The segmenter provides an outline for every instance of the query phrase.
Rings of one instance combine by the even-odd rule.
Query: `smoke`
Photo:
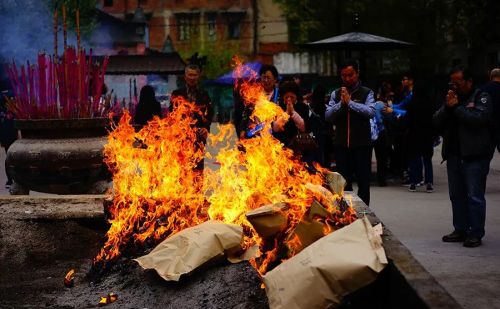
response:
[[[39,52],[54,53],[53,17],[51,9],[51,0],[38,1],[34,0],[2,0],[0,4],[0,20],[2,20],[2,24],[0,28],[0,56],[5,61],[9,62],[13,60],[19,63],[25,63],[28,59],[30,62],[35,59]],[[68,44],[76,45],[76,35],[70,32],[68,35]],[[60,29],[58,41],[59,53],[62,51],[63,39],[62,29]],[[61,23],[61,13],[59,13],[59,20]]]
[[[54,54],[54,35],[53,12],[53,1],[49,0],[0,0],[0,85],[2,89],[8,87],[7,77],[4,71],[4,64],[14,61],[18,64],[26,64],[26,61],[34,63],[38,54],[42,52],[49,54]],[[94,47],[93,55],[112,54],[116,53],[112,48],[112,39],[109,28],[104,25],[99,25],[92,34],[90,42],[95,41],[95,38],[99,38],[98,46]],[[61,55],[63,51],[63,41],[62,14],[59,9],[58,16],[58,37],[57,44],[58,54]],[[68,44],[76,47],[77,43],[76,33],[68,30],[67,39]],[[81,43],[81,47],[89,51],[91,44],[82,39]]]

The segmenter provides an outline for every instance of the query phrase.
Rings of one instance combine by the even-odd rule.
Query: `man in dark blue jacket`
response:
[[[485,224],[486,206],[485,194],[486,182],[494,147],[490,129],[492,110],[491,98],[487,93],[475,88],[470,73],[463,68],[459,67],[453,69],[450,74],[450,89],[447,94],[445,103],[434,115],[434,123],[443,136],[442,154],[443,160],[447,160],[447,168],[449,192],[452,207],[454,231],[442,237],[443,242],[463,242],[464,247],[476,247],[481,245],[481,240],[485,233],[484,228]]]
[[[353,173],[356,174],[358,186],[358,195],[368,206],[370,202],[370,187],[371,159],[372,145],[370,119],[375,116],[375,105],[374,94],[372,90],[361,85],[359,78],[359,72],[357,63],[353,61],[347,61],[340,66],[340,74],[344,86],[332,92],[331,98],[325,113],[325,120],[335,123],[336,129],[334,143],[336,151],[336,162],[339,173],[345,178],[348,185],[352,183]]]

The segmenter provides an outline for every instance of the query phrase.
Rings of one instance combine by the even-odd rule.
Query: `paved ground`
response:
[[[371,206],[377,215],[387,226],[410,250],[417,259],[450,293],[465,308],[500,308],[500,241],[500,155],[496,153],[491,165],[487,189],[487,212],[486,235],[483,241],[483,246],[476,248],[465,248],[455,243],[442,243],[441,236],[452,231],[451,216],[451,208],[448,195],[445,165],[440,163],[440,156],[437,152],[434,158],[435,188],[435,193],[416,192],[412,193],[407,191],[406,187],[398,186],[380,187],[372,186],[372,193]],[[8,194],[8,190],[4,188],[5,181],[4,163],[5,155],[4,151],[0,151],[0,195]],[[40,192],[33,195],[45,195]]]
[[[449,292],[464,308],[500,308],[500,237],[500,156],[497,152],[492,161],[487,183],[487,202],[486,235],[483,239],[483,246],[476,248],[466,248],[456,243],[443,243],[440,238],[453,230],[452,226],[451,207],[448,195],[446,172],[445,164],[440,164],[439,149],[434,156],[435,193],[419,192],[408,192],[406,187],[399,186],[385,187],[372,187],[371,207],[377,215],[386,225],[410,250],[417,259]]]

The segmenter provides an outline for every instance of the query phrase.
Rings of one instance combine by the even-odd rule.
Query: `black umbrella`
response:
[[[411,47],[415,44],[402,41],[361,32],[351,32],[317,41],[304,44],[304,47],[322,49],[333,49],[356,50],[365,50],[369,49],[373,50],[382,49],[398,49]]]
[[[347,52],[346,57],[350,58],[351,51],[360,51],[360,56],[359,61],[362,78],[366,78],[367,66],[365,52],[369,50],[389,50],[409,48],[414,46],[414,44],[402,41],[361,32],[350,32],[344,34],[317,41],[304,44],[302,46],[306,48],[320,50],[338,50],[336,51],[344,50]],[[336,57],[337,63],[340,59]]]

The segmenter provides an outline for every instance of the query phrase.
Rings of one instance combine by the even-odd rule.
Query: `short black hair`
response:
[[[452,68],[449,73],[450,77],[453,74],[460,72],[462,72],[464,80],[473,80],[473,78],[472,74],[469,69],[468,69],[463,66],[456,66]]]
[[[282,83],[279,90],[281,95],[283,95],[288,92],[292,92],[293,93],[298,97],[300,96],[300,89],[298,85],[293,81],[287,80]]]
[[[352,66],[355,72],[358,73],[359,73],[359,67],[357,61],[350,59],[348,59],[341,63],[341,65],[339,67],[339,72],[346,68],[350,66]]]
[[[402,75],[402,77],[407,77],[408,79],[415,80],[413,72],[409,71],[405,72]]]
[[[278,75],[279,75],[277,68],[273,65],[265,65],[267,64],[263,65],[262,66],[259,72],[259,75],[263,75],[264,74],[268,71],[273,75],[275,79],[278,79]]]
[[[199,72],[200,73],[201,73],[201,69],[200,65],[192,63],[190,63],[186,65],[185,70],[186,73],[186,70],[190,69],[191,70],[195,70]]]

